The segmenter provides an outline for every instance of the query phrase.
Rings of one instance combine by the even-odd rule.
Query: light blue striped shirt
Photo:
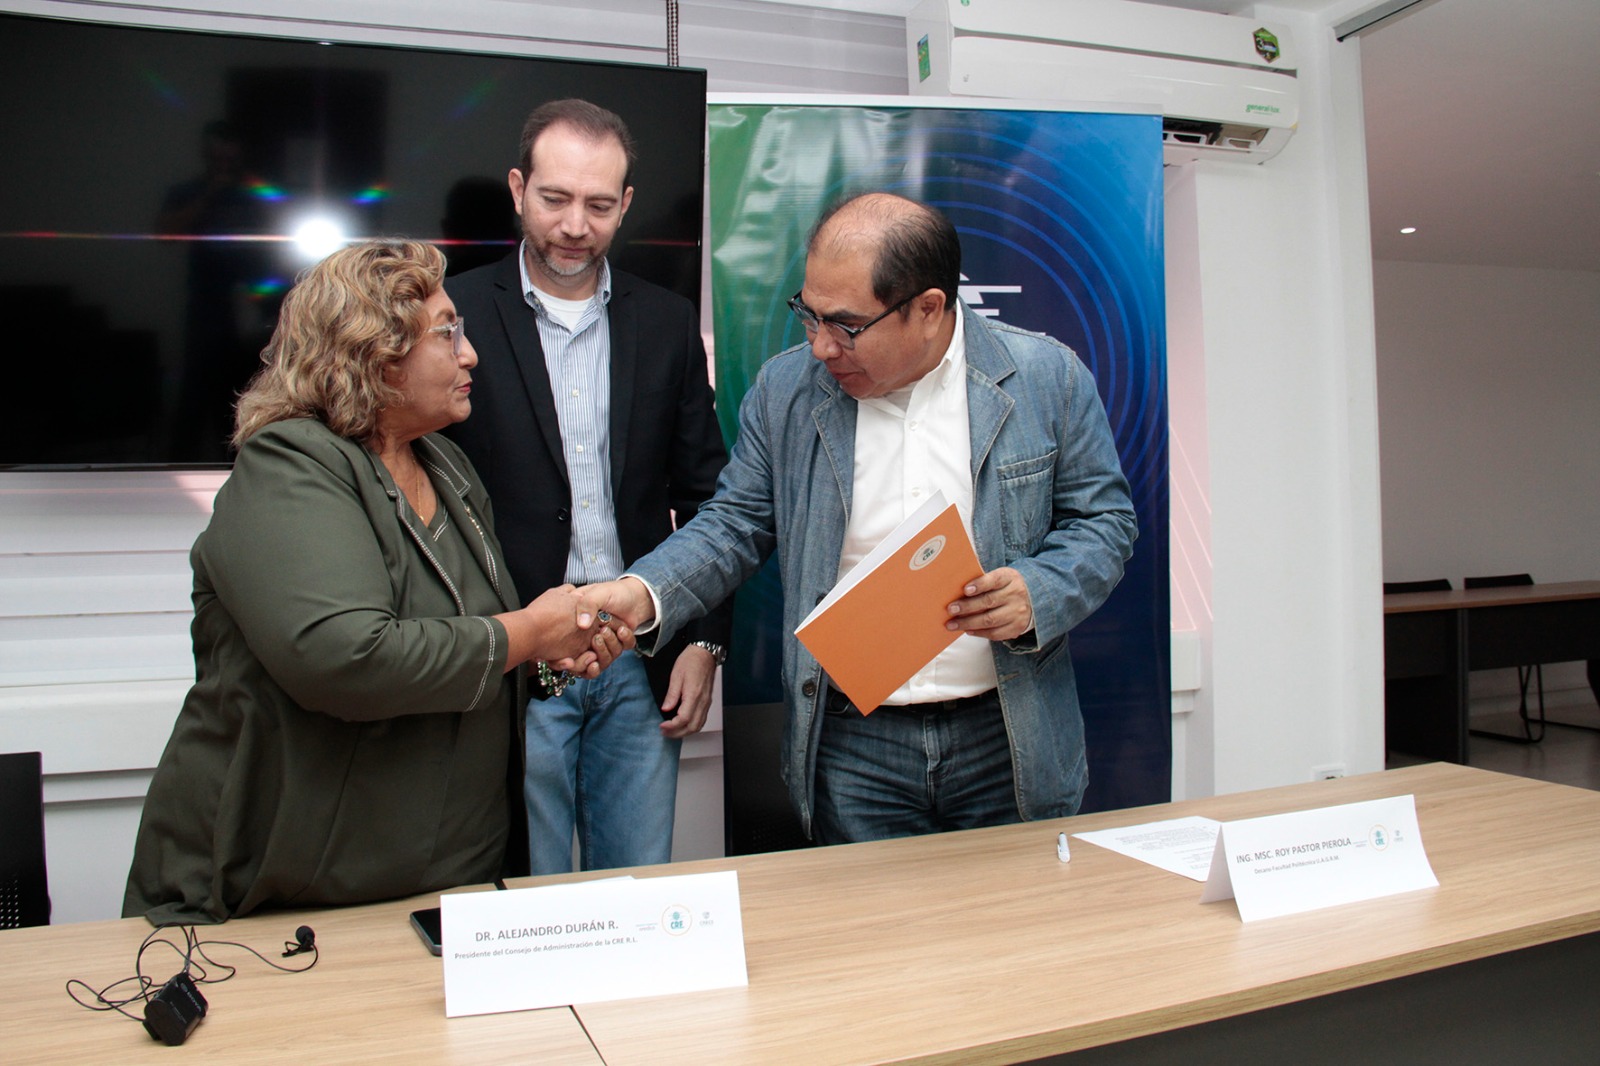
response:
[[[518,255],[524,298],[535,315],[558,418],[571,495],[571,538],[564,580],[578,585],[614,579],[623,572],[623,558],[616,524],[610,472],[609,424],[610,402],[610,330],[606,308],[612,295],[609,263],[602,259],[597,288],[572,330],[551,314],[528,276],[525,241]]]

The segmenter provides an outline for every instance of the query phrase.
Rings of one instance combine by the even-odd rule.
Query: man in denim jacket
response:
[[[782,772],[804,830],[820,843],[843,843],[1075,814],[1087,782],[1084,736],[1068,642],[1068,632],[1100,606],[1120,580],[1137,530],[1128,488],[1092,375],[1071,350],[1052,339],[978,316],[957,299],[961,252],[954,227],[939,211],[897,196],[871,192],[830,207],[808,237],[805,285],[789,304],[806,328],[807,342],[767,361],[741,404],[739,436],[714,495],[692,520],[615,582],[588,587],[578,622],[587,625],[602,609],[638,628],[640,649],[658,643],[723,599],[777,550],[784,594],[784,628],[789,634],[842,575],[936,490],[957,505],[985,570],[950,607],[950,626],[964,635],[868,715],[831,687],[819,663],[792,634],[784,639],[783,680],[788,716],[782,752]],[[885,604],[882,641],[894,641],[894,606]]]

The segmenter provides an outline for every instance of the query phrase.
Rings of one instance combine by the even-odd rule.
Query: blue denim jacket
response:
[[[1035,614],[1035,630],[1013,641],[993,644],[1001,704],[1010,738],[1018,809],[1026,820],[1067,816],[1077,811],[1087,780],[1084,735],[1066,634],[1104,602],[1120,579],[1138,530],[1128,488],[1092,375],[1069,348],[1052,339],[979,316],[964,306],[973,487],[973,535],[984,570],[1012,565],[1027,583]],[[852,495],[857,406],[802,344],[765,363],[741,404],[739,436],[713,497],[688,524],[628,570],[653,586],[661,600],[660,628],[639,641],[647,649],[720,602],[776,550],[779,554],[785,633],[782,680],[788,712],[781,771],[804,829],[811,833],[816,750],[826,685],[821,666],[791,633],[834,584]]]

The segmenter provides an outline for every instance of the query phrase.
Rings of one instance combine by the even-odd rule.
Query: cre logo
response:
[[[971,279],[964,273],[959,276],[962,283],[958,287],[958,295],[975,313],[985,317],[998,317],[999,308],[983,307],[986,293],[1020,293],[1023,288],[1019,285],[977,285],[963,284]]]
[[[660,921],[661,928],[670,936],[681,936],[689,932],[693,925],[693,914],[685,905],[672,905],[667,908]]]
[[[917,571],[925,567],[935,560],[942,551],[946,542],[946,537],[942,535],[936,535],[920,546],[912,556],[908,565],[911,570]]]

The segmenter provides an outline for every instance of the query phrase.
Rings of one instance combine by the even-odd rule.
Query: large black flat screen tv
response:
[[[332,218],[350,237],[403,236],[440,241],[454,272],[512,253],[519,230],[505,181],[527,112],[545,100],[578,95],[622,114],[639,144],[635,199],[611,255],[615,263],[699,301],[705,72],[697,70],[161,30],[0,15],[0,102],[0,356],[8,401],[0,415],[0,468],[227,465],[232,400],[255,370],[286,288],[309,260],[291,238],[307,219]]]

